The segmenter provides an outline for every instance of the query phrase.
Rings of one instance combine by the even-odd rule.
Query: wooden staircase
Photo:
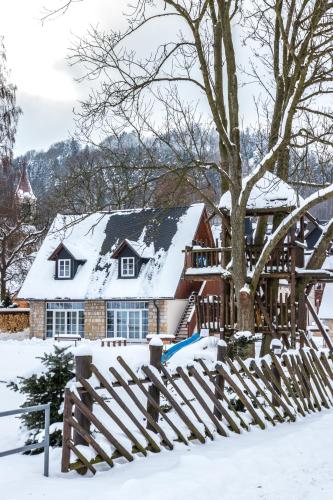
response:
[[[195,313],[194,309],[195,307],[195,297],[197,296],[197,292],[192,292],[188,300],[188,302],[186,306],[182,316],[177,327],[175,334],[175,341],[176,343],[188,338],[189,334],[188,329],[188,324],[189,320],[193,313],[194,315]]]

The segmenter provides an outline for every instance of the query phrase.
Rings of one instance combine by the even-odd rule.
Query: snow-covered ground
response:
[[[60,474],[60,449],[51,449],[50,478],[42,477],[43,455],[33,456],[15,455],[0,459],[0,500],[52,499],[89,500],[94,498],[112,500],[193,500],[206,498],[226,500],[331,500],[333,496],[333,477],[331,473],[331,459],[333,444],[333,411],[325,411],[290,424],[285,423],[265,431],[255,429],[240,436],[235,434],[228,438],[219,438],[204,445],[194,444],[187,448],[183,445],[176,445],[175,450],[151,455],[147,458],[136,458],[132,464],[117,465],[112,469],[97,473],[95,477],[88,476],[82,477],[74,473]],[[52,341],[28,340],[10,340],[0,333],[0,381],[7,381],[19,375],[27,375],[40,370],[40,362],[34,358],[52,349]],[[114,348],[101,348],[99,342],[89,342],[91,349],[98,365],[110,366],[119,353],[131,364],[139,364],[148,360],[148,345]],[[20,442],[18,419],[12,418],[0,418],[0,451],[15,446]],[[22,396],[7,389],[5,383],[0,383],[0,410],[18,407],[22,402]],[[203,347],[193,346],[179,353],[177,363],[181,363],[195,355]],[[214,347],[210,345],[205,352],[206,357],[213,356]]]

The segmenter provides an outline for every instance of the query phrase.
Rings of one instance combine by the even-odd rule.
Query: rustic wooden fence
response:
[[[117,357],[119,365],[110,367],[108,374],[103,373],[93,364],[91,356],[80,356],[76,358],[76,381],[71,388],[66,389],[64,411],[62,471],[76,470],[83,475],[89,470],[94,474],[99,463],[111,467],[117,462],[132,462],[136,455],[146,456],[151,452],[160,452],[162,448],[172,450],[177,441],[186,445],[191,441],[203,443],[217,435],[227,437],[231,432],[240,433],[249,431],[253,425],[263,429],[284,422],[290,422],[333,405],[333,363],[329,351],[320,352],[313,348],[307,348],[280,354],[279,349],[264,358],[243,360],[236,356],[233,360],[227,357],[225,344],[219,341],[216,362],[198,359],[187,367],[179,366],[172,370],[160,363],[162,347],[150,345],[150,365],[132,368],[121,357]]]

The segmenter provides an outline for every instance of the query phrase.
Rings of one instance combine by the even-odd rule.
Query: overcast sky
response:
[[[75,83],[73,68],[69,67],[66,57],[75,35],[83,35],[90,25],[98,24],[106,29],[111,26],[116,29],[126,25],[122,13],[130,0],[86,0],[75,2],[65,14],[42,24],[41,19],[46,8],[51,9],[64,4],[66,0],[9,0],[1,5],[0,34],[4,34],[8,66],[11,70],[12,81],[18,86],[17,100],[23,111],[23,115],[19,122],[15,153],[20,154],[32,149],[46,149],[53,143],[68,138],[74,130],[73,110],[78,100],[87,94],[89,86]],[[161,26],[155,31],[141,37],[138,43],[145,48],[150,46],[152,37],[155,41],[166,36]],[[251,117],[249,93],[248,88],[241,100],[247,124],[251,121]]]
[[[74,126],[72,110],[79,98],[83,96],[86,89],[75,82],[72,73],[66,62],[66,55],[75,35],[83,34],[90,24],[96,24],[117,26],[121,20],[121,12],[126,3],[121,0],[85,0],[81,3],[74,4],[66,14],[43,24],[39,21],[43,15],[43,7],[52,8],[64,3],[64,0],[11,0],[2,3],[0,21],[0,34],[4,35],[7,54],[7,62],[11,72],[11,79],[18,86],[17,100],[24,113],[19,123],[15,153],[19,154],[31,149],[45,149],[54,142],[68,137]]]

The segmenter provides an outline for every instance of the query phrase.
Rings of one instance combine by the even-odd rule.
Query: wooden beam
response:
[[[323,324],[319,318],[315,310],[308,297],[309,296],[305,296],[305,301],[314,320],[326,343],[331,353],[333,352],[333,345],[331,340],[328,334],[327,333],[325,328]]]

